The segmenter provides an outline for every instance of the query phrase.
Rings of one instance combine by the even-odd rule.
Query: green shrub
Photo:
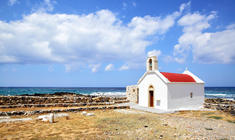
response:
[[[223,118],[219,116],[218,116],[209,116],[208,118],[216,119],[219,120]]]
[[[229,120],[226,121],[230,123],[235,123],[235,121]]]

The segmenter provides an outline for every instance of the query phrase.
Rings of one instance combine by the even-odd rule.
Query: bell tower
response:
[[[146,68],[147,72],[150,71],[158,71],[158,61],[156,56],[150,56],[152,57],[148,57],[146,63]]]

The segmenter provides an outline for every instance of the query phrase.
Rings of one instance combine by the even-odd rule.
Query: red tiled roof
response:
[[[186,74],[171,73],[165,72],[161,72],[161,74],[167,78],[170,82],[196,82],[190,75]]]

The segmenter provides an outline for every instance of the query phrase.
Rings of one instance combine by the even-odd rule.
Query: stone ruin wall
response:
[[[76,95],[78,96],[59,96],[49,97],[29,96],[0,96],[0,108],[5,108],[24,107],[31,107],[58,106],[70,106],[91,105],[108,104],[123,103],[127,102],[126,97],[110,97],[88,96],[90,95],[85,96],[81,95]]]
[[[132,86],[127,86],[126,88],[126,92],[127,100],[128,100],[132,103],[138,103],[138,91],[139,93],[138,89],[139,90],[137,85],[130,85]]]
[[[224,99],[218,98],[206,98],[204,104],[204,108],[213,109],[213,110],[217,110],[230,113],[231,114],[234,116],[235,116],[235,101],[233,100]]]

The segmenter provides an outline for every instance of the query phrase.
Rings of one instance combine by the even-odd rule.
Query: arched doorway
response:
[[[150,85],[149,88],[148,92],[149,96],[149,107],[154,107],[154,89],[152,85]]]

